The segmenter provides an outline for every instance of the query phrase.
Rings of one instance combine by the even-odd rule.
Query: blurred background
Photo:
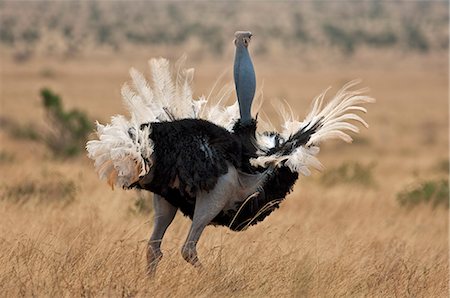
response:
[[[448,4],[444,1],[416,1],[411,3],[373,1],[358,3],[341,1],[337,2],[310,1],[277,3],[264,1],[259,3],[249,2],[208,2],[202,1],[182,3],[178,2],[155,2],[135,1],[131,3],[116,1],[74,1],[32,2],[2,1],[1,39],[2,45],[13,50],[14,59],[20,63],[37,56],[50,56],[61,58],[69,58],[99,50],[115,53],[126,52],[131,48],[144,48],[150,51],[156,47],[170,47],[175,55],[180,50],[190,53],[196,60],[211,57],[219,59],[231,52],[230,37],[237,27],[252,29],[260,41],[254,46],[253,55],[270,57],[288,54],[300,60],[305,53],[311,54],[320,48],[350,56],[366,49],[398,51],[423,54],[448,50],[447,22],[448,18]]]
[[[175,295],[299,295],[446,296],[448,289],[448,141],[448,89],[449,1],[389,1],[371,0],[367,1],[304,1],[294,2],[250,1],[223,2],[203,1],[0,1],[0,251],[0,286],[8,296],[37,294],[42,295],[164,295],[163,287]],[[359,78],[377,101],[364,116],[371,128],[362,130],[351,145],[334,142],[323,145],[319,157],[327,169],[299,180],[293,192],[271,218],[241,234],[232,233],[224,228],[207,228],[198,251],[207,264],[206,273],[186,280],[192,269],[180,261],[179,248],[187,232],[189,221],[179,216],[170,228],[164,246],[168,261],[163,262],[160,276],[152,283],[144,278],[145,240],[152,227],[151,194],[111,190],[96,174],[84,151],[85,142],[93,137],[94,120],[107,123],[112,115],[126,113],[121,102],[120,87],[129,80],[128,69],[133,66],[150,78],[148,58],[163,56],[174,62],[185,53],[188,57],[188,66],[195,68],[194,95],[209,94],[217,80],[219,86],[232,81],[233,35],[236,30],[250,30],[254,35],[250,48],[256,70],[258,89],[263,91],[265,112],[274,124],[278,123],[274,99],[286,100],[300,119],[306,115],[312,99],[331,85],[328,99],[347,82]],[[182,288],[176,279],[185,281]]]

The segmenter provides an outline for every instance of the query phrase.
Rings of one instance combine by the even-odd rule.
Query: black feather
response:
[[[209,191],[214,188],[220,176],[227,173],[230,164],[240,171],[249,174],[256,174],[268,171],[269,173],[261,188],[249,199],[239,203],[230,210],[223,210],[212,220],[210,224],[226,226],[235,231],[240,231],[263,220],[277,208],[281,202],[291,191],[298,177],[298,173],[293,172],[287,167],[272,168],[268,169],[252,167],[249,159],[257,157],[257,150],[255,137],[256,129],[256,119],[244,125],[238,121],[234,126],[232,133],[208,121],[197,119],[184,119],[167,122],[150,123],[151,127],[150,138],[154,141],[153,165],[152,170],[137,183],[133,187],[149,190],[162,196],[185,215],[192,219],[195,207],[196,195],[198,191]],[[296,148],[307,143],[311,136],[321,126],[320,121],[308,129],[299,131],[283,143],[281,136],[277,138],[276,146],[268,154],[278,153],[289,154]]]
[[[258,149],[256,146],[256,140],[255,135],[256,133],[257,121],[254,119],[248,123],[244,124],[243,125],[239,119],[235,124],[233,128],[233,135],[237,138],[241,145],[242,150],[241,155],[241,165],[240,169],[244,172],[249,173],[253,173],[255,172],[254,168],[250,164],[250,159],[258,157],[256,153]]]
[[[178,189],[183,196],[193,197],[199,190],[208,191],[214,188],[218,178],[228,172],[228,163],[239,169],[241,165],[241,146],[239,140],[225,129],[205,120],[195,119],[185,119],[168,122],[151,123],[152,130],[150,137],[154,143],[154,152],[152,158],[154,163],[153,167],[154,173],[152,179],[140,179],[151,182],[147,185],[141,187],[163,195],[169,188]]]
[[[286,142],[282,143],[278,143],[278,145],[271,149],[268,155],[276,154],[283,155],[288,155],[292,153],[295,149],[307,143],[315,132],[322,127],[322,119],[319,119],[315,124],[308,128],[309,124],[290,137]]]

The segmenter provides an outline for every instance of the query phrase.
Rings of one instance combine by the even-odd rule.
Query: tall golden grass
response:
[[[284,61],[255,58],[259,87],[264,80],[265,107],[272,118],[276,117],[269,103],[273,97],[285,97],[300,116],[304,116],[312,98],[331,84],[335,90],[351,79],[361,78],[377,101],[365,116],[371,129],[362,131],[353,144],[331,143],[324,145],[319,157],[328,170],[349,162],[372,165],[373,184],[339,183],[329,186],[322,183],[322,173],[314,173],[311,177],[301,178],[281,208],[263,222],[243,232],[235,233],[220,227],[208,227],[200,240],[198,253],[205,267],[200,272],[183,261],[179,252],[191,222],[179,214],[169,229],[163,243],[164,257],[154,279],[145,275],[145,256],[146,242],[152,227],[152,215],[139,213],[132,208],[137,194],[131,191],[112,190],[97,178],[91,162],[84,156],[66,160],[54,158],[46,147],[39,142],[17,138],[1,126],[0,191],[0,292],[2,296],[202,296],[297,296],[448,297],[448,210],[423,204],[410,209],[400,206],[395,196],[398,192],[419,181],[447,176],[447,172],[436,165],[448,162],[448,59],[446,55],[383,55],[362,51],[353,58],[324,63],[314,57]],[[66,105],[83,109],[93,118],[105,121],[113,114],[124,113],[119,92],[121,84],[126,81],[128,68],[133,65],[144,72],[149,53],[94,54],[90,56],[58,61],[44,57],[21,64],[13,63],[5,49],[2,53],[1,92],[1,118],[45,128],[45,116],[39,102],[39,90],[46,85],[61,94]],[[195,83],[196,94],[207,93],[222,70],[231,68],[232,56],[197,63]],[[63,196],[56,185],[63,186],[74,182],[75,190]],[[164,55],[163,51],[155,50],[150,56]],[[229,71],[224,80],[231,79]]]

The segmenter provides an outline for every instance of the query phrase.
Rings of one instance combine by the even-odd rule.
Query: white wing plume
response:
[[[121,90],[123,101],[130,115],[129,120],[122,116],[112,116],[111,124],[105,125],[97,124],[97,132],[98,140],[89,141],[87,145],[88,157],[95,161],[95,166],[100,178],[106,179],[111,186],[128,187],[149,172],[153,162],[151,158],[153,150],[153,144],[150,138],[151,130],[150,124],[141,128],[142,124],[188,118],[199,119],[204,119],[223,127],[231,131],[234,123],[239,117],[239,109],[237,103],[229,106],[221,105],[232,95],[232,85],[227,85],[216,94],[206,98],[202,96],[198,99],[193,98],[192,84],[194,73],[194,68],[185,68],[186,57],[183,56],[175,65],[176,73],[172,71],[169,61],[163,58],[149,60],[152,77],[152,85],[146,80],[143,74],[133,68],[130,68],[131,84],[125,83]],[[209,100],[216,103],[208,105]]]
[[[358,133],[359,129],[356,125],[349,122],[359,123],[368,128],[368,124],[359,116],[352,111],[368,112],[365,108],[360,106],[362,104],[375,102],[374,98],[362,94],[367,93],[368,89],[349,90],[360,82],[358,81],[352,81],[345,85],[324,108],[322,108],[324,98],[328,89],[314,99],[310,112],[302,122],[295,120],[290,109],[281,108],[280,111],[284,120],[283,129],[280,133],[263,133],[257,135],[257,144],[260,149],[260,156],[250,161],[253,166],[259,166],[266,167],[271,164],[278,167],[283,166],[289,167],[291,171],[299,173],[306,176],[310,174],[310,168],[322,169],[322,165],[315,156],[319,151],[319,146],[323,141],[331,139],[340,139],[346,142],[351,142],[353,138],[347,133],[351,132]],[[301,144],[297,147],[287,152],[282,152],[283,144],[287,143],[297,132],[306,132],[311,131],[309,139],[305,144]]]

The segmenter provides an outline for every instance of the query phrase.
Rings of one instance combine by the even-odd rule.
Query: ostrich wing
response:
[[[192,97],[193,92],[191,86],[194,70],[190,68],[186,69],[184,65],[185,58],[183,57],[176,64],[176,74],[172,69],[168,61],[163,58],[151,59],[149,63],[154,84],[149,83],[142,73],[132,68],[130,74],[132,80],[131,84],[124,84],[122,88],[122,95],[124,104],[130,115],[128,119],[123,116],[114,116],[110,124],[103,125],[97,124],[97,140],[89,141],[86,146],[89,157],[95,161],[95,166],[100,178],[106,179],[111,186],[117,186],[126,188],[135,183],[142,177],[149,173],[154,163],[153,157],[154,143],[151,137],[153,124],[158,123],[184,119],[196,119],[205,120],[224,128],[225,132],[232,130],[234,122],[239,118],[239,108],[237,103],[229,106],[207,104],[208,101],[219,102],[224,100],[231,95],[230,86],[222,89],[218,94],[196,99]]]
[[[353,138],[347,133],[351,132],[358,133],[360,129],[354,124],[359,123],[368,128],[367,124],[359,115],[355,115],[354,111],[366,112],[366,108],[359,106],[362,104],[375,102],[374,98],[364,95],[368,89],[351,90],[359,81],[352,81],[344,86],[323,109],[322,106],[326,91],[314,99],[311,110],[305,119],[301,122],[294,120],[292,115],[287,113],[283,115],[286,120],[284,124],[282,132],[267,132],[256,134],[257,147],[261,150],[258,151],[258,157],[251,159],[250,162],[254,167],[267,167],[271,165],[278,167],[286,166],[292,171],[306,176],[310,174],[309,168],[321,169],[322,165],[315,156],[319,151],[319,146],[323,141],[331,139],[340,139],[346,142],[351,142]]]

